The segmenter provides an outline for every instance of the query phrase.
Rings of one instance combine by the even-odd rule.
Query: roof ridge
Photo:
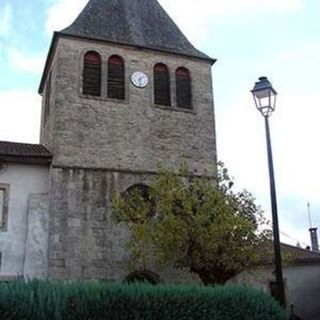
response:
[[[287,247],[293,249],[307,253],[319,256],[320,259],[320,252],[312,251],[305,248],[298,247],[293,245],[282,243],[281,242],[281,246]]]
[[[20,144],[26,145],[41,146],[45,146],[42,144],[38,143],[22,142],[17,142],[4,140],[0,140],[0,143],[17,144],[16,145]]]

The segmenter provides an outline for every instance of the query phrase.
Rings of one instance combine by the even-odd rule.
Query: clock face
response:
[[[146,87],[148,84],[148,78],[146,74],[142,72],[137,71],[132,74],[131,79],[132,83],[137,87],[142,88]]]

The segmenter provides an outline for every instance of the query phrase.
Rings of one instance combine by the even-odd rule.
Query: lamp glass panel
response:
[[[273,93],[275,92],[271,92],[270,99],[270,105],[273,110],[275,109],[276,101],[276,94]]]
[[[258,99],[259,103],[258,102],[259,108],[261,108],[270,107],[270,97],[268,96],[266,97],[260,98]]]
[[[254,92],[254,94],[257,98],[261,99],[264,98],[269,97],[270,91],[269,87],[268,89],[258,90]]]

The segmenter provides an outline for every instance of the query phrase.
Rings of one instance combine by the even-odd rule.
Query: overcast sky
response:
[[[213,69],[216,121],[219,159],[226,163],[238,187],[247,189],[253,193],[266,212],[266,216],[270,218],[268,175],[263,118],[254,108],[250,91],[258,77],[263,75],[268,77],[279,94],[276,111],[271,119],[271,124],[280,224],[282,241],[295,244],[299,241],[304,246],[310,243],[308,229],[307,202],[310,201],[313,224],[320,227],[320,153],[319,148],[320,128],[320,88],[320,26],[319,22],[320,0],[159,0],[194,45],[209,55],[218,59]],[[70,24],[88,1],[83,0],[0,0],[0,140],[37,143],[39,139],[40,101],[37,90],[53,30],[59,30]]]

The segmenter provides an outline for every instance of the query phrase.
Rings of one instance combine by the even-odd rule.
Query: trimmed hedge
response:
[[[151,286],[143,284],[126,285],[122,284],[113,284],[98,282],[50,282],[32,281],[27,284],[22,281],[16,282],[0,283],[0,319],[13,320],[73,320],[77,319],[87,320],[176,320],[283,320],[287,319],[285,313],[273,299],[261,292],[240,286],[206,287],[177,286],[169,285]]]

